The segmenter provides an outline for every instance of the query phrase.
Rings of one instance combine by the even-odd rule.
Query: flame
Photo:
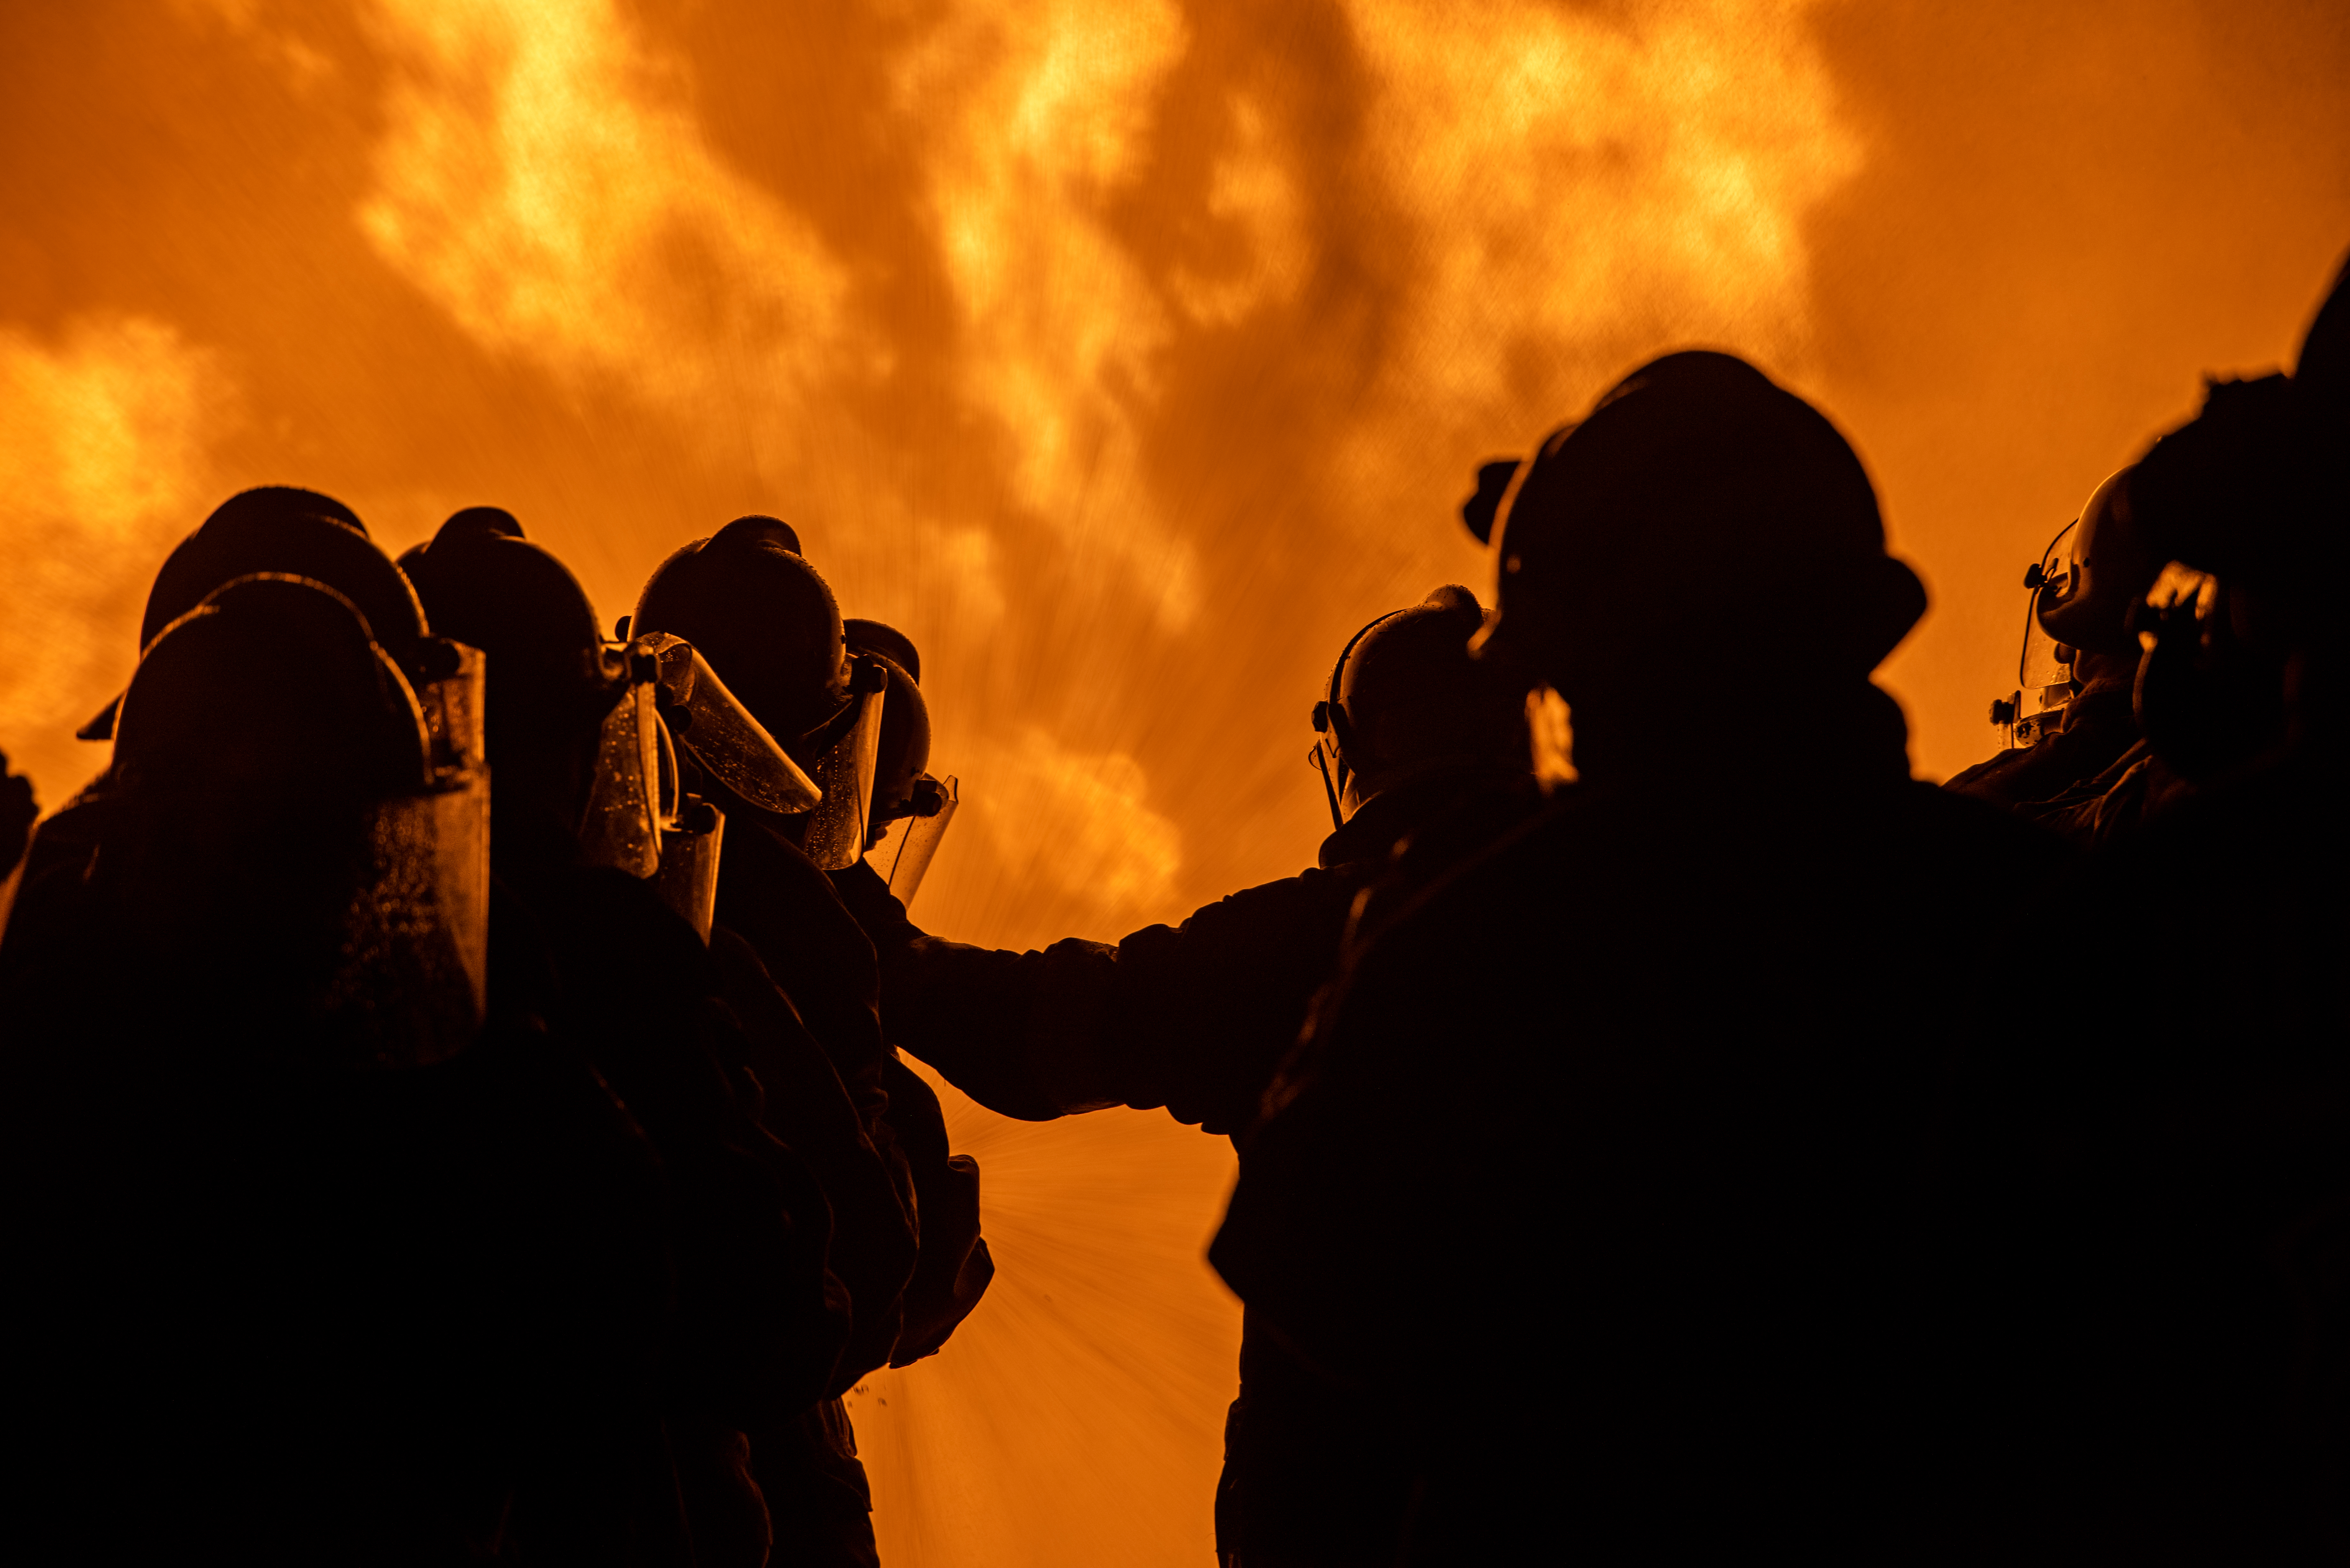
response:
[[[1136,923],[1166,908],[1181,866],[1181,835],[1174,823],[1147,805],[1148,782],[1142,766],[1125,753],[1087,753],[1066,748],[1043,729],[1031,726],[1007,742],[978,744],[971,770],[988,778],[990,788],[965,808],[978,828],[993,839],[999,857],[1015,885],[1036,888],[1092,908],[1114,926],[1120,919]]]
[[[0,330],[0,493],[9,500],[8,525],[0,531],[0,580],[7,583],[7,613],[0,618],[0,733],[12,741],[12,766],[36,777],[51,810],[105,762],[105,749],[74,742],[69,732],[120,690],[134,662],[146,591],[164,555],[216,499],[208,447],[230,421],[216,358],[161,322],[126,316],[78,321],[51,347],[14,329]]]
[[[1351,0],[1347,13],[1378,88],[1368,156],[1407,221],[1420,264],[1401,340],[1382,377],[1388,415],[1365,426],[1353,456],[1370,485],[1390,484],[1399,430],[1472,426],[1531,442],[1616,374],[1670,347],[1728,346],[1783,372],[1806,359],[1811,328],[1802,218],[1860,170],[1859,142],[1836,119],[1828,76],[1807,31],[1808,0],[1676,0],[1590,12],[1519,0],[1469,9],[1426,0]]]
[[[610,607],[674,544],[715,524],[663,492],[714,470],[727,497],[791,515],[848,610],[904,625],[923,647],[939,770],[962,774],[965,805],[923,904],[944,935],[984,940],[1115,935],[1228,890],[1233,866],[1270,875],[1306,864],[1323,807],[1296,739],[1266,745],[1263,781],[1217,793],[1198,781],[1248,777],[1261,736],[1291,736],[1345,631],[1469,567],[1449,513],[1470,462],[1580,405],[1603,374],[1668,340],[1713,337],[1799,358],[1808,335],[1803,213],[1856,166],[1796,7],[1731,0],[1592,15],[1516,0],[1489,9],[1369,0],[1300,21],[1326,54],[1291,67],[1233,36],[1228,18],[1164,0],[954,0],[884,19],[868,102],[898,179],[854,198],[902,215],[902,248],[875,257],[811,183],[785,194],[704,114],[696,79],[732,62],[684,54],[619,0],[354,0],[355,29],[259,0],[202,1],[306,105],[328,83],[382,82],[342,213],[390,280],[491,365],[524,368],[588,430],[569,510],[524,515]],[[899,1563],[1186,1562],[1202,1553],[1237,1316],[1199,1256],[1232,1167],[1229,1147],[1151,1115],[1010,1127],[945,1089],[958,1147],[980,1155],[1003,1276],[940,1359],[872,1379],[858,1404],[888,1555]],[[202,357],[179,349],[182,376],[116,405],[116,424],[171,432],[114,463],[170,493],[111,516],[183,515],[216,433],[198,417]],[[890,273],[944,301],[936,317],[891,314]],[[76,350],[37,363],[102,388],[108,358]],[[612,447],[652,452],[662,487],[632,486]],[[772,153],[819,167],[813,142]],[[401,496],[442,483],[401,471]],[[533,481],[523,457],[490,472]]]
[[[1038,0],[1014,5],[956,5],[899,69],[899,109],[921,121],[930,157],[926,197],[935,240],[962,316],[960,391],[970,405],[993,417],[1015,446],[1014,497],[1061,531],[1094,575],[1113,566],[1152,587],[1158,616],[1170,630],[1188,627],[1200,607],[1194,550],[1167,526],[1139,473],[1138,426],[1157,390],[1153,359],[1172,331],[1164,300],[1105,222],[1105,196],[1133,180],[1149,147],[1150,97],[1186,46],[1181,16],[1165,0],[1111,5]]]
[[[1246,264],[1237,276],[1205,275],[1180,264],[1170,273],[1170,289],[1191,319],[1211,327],[1231,327],[1260,308],[1293,302],[1310,274],[1314,254],[1290,158],[1277,143],[1274,124],[1260,101],[1247,93],[1234,93],[1229,101],[1233,142],[1215,162],[1205,204],[1209,217],[1237,226],[1245,236]]]
[[[357,220],[383,259],[439,304],[468,335],[494,352],[528,356],[570,384],[616,380],[682,419],[725,423],[732,413],[768,433],[792,428],[794,416],[838,355],[844,272],[806,223],[712,157],[690,112],[662,91],[671,76],[635,40],[609,0],[378,0],[370,17],[397,68],[385,104],[388,129],[375,158],[376,189],[359,204]]]
[[[1987,19],[1947,7],[1816,6],[1795,0],[1358,0],[1287,8],[1222,0],[889,0],[863,6],[639,5],[632,0],[174,0],[142,28],[64,5],[0,60],[27,133],[0,165],[0,739],[54,805],[103,754],[68,738],[128,674],[140,597],[170,542],[241,484],[290,479],[342,494],[395,549],[463,503],[506,504],[617,612],[669,548],[746,509],[789,515],[848,611],[899,624],[922,647],[937,772],[961,774],[965,805],[920,903],[941,935],[996,944],[1111,936],[1307,864],[1326,822],[1302,721],[1344,637],[1374,615],[1480,569],[1451,514],[1477,460],[1520,451],[1641,358],[1695,342],[1737,348],[1809,392],[1856,437],[1939,601],[1904,687],[1929,771],[1981,755],[1981,702],[2012,654],[2013,574],[2091,482],[2192,404],[2196,369],[2254,367],[2285,353],[2342,242],[2340,29],[2251,14],[2221,33],[2132,12]],[[1010,1128],[947,1093],[959,1146],[980,1152],[1004,1274],[941,1358],[879,1378],[859,1409],[887,1556],[899,1566],[1200,1561],[1237,1318],[1197,1256],[1231,1171],[1227,1148],[1159,1117],[1118,1115]]]
[[[1835,119],[1825,67],[1808,39],[1802,0],[1697,0],[1603,15],[1520,1],[1469,11],[1424,0],[1354,0],[1349,12],[1381,91],[1373,156],[1388,172],[1389,188],[1430,240],[1432,261],[1411,340],[1397,367],[1444,403],[1490,404],[1498,394],[1509,348],[1529,337],[1575,349],[1596,337],[1611,353],[1625,337],[1657,345],[1708,337],[1766,354],[1800,351],[1808,320],[1803,214],[1859,169],[1859,146]]]

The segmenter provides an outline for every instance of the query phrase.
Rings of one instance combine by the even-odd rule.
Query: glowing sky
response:
[[[464,504],[503,504],[577,569],[608,622],[668,549],[750,509],[791,518],[849,612],[895,622],[921,646],[941,770],[961,774],[965,804],[917,912],[945,935],[1011,945],[1121,931],[1307,864],[1326,823],[1304,716],[1347,633],[1447,579],[1486,592],[1491,572],[1452,514],[1478,460],[1525,449],[1634,363],[1692,343],[1738,348],[1821,404],[1856,442],[1936,608],[1887,669],[1930,777],[1981,756],[2022,611],[2020,572],[2102,476],[2195,407],[2199,375],[2283,363],[2350,237],[2350,6],[2276,0],[1775,4],[867,0],[818,5],[598,0],[80,0],[0,11],[0,741],[55,805],[103,759],[68,736],[125,679],[145,587],[169,545],[235,487],[286,480],[338,494],[397,552]],[[886,1538],[899,1563],[1199,1562],[1232,1320],[1197,1262],[1229,1165],[1217,1145],[1141,1117],[1014,1130],[962,1109],[964,1136],[1008,1173],[990,1192],[1004,1278],[949,1355],[903,1376],[895,1422],[868,1396]],[[1782,756],[1722,758],[1722,771],[1801,765],[1801,714]],[[1077,1493],[1123,1495],[1152,1522],[1125,1526]]]

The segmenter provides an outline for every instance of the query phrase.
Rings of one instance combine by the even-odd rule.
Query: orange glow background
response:
[[[625,4],[619,0],[84,0],[0,9],[0,741],[54,807],[104,759],[69,733],[126,679],[145,589],[165,550],[236,487],[289,480],[345,498],[396,553],[463,504],[503,504],[575,567],[608,621],[667,549],[750,509],[792,519],[849,612],[895,622],[922,648],[941,771],[961,774],[966,804],[917,913],[942,935],[1008,946],[1121,932],[1308,864],[1326,822],[1304,719],[1336,648],[1358,624],[1447,580],[1491,584],[1453,510],[1479,459],[1525,449],[1632,363],[1676,345],[1736,348],[1822,405],[1856,442],[1936,607],[1884,673],[1909,712],[1918,770],[1943,777],[1989,748],[1984,706],[2011,675],[2023,567],[2101,477],[2196,406],[2199,376],[2284,363],[2350,235],[2350,8],[2324,0],[1877,3],[1038,0]],[[900,1568],[1201,1563],[1238,1314],[1199,1259],[1232,1175],[1229,1149],[1151,1113],[1009,1125],[950,1095],[960,1146],[982,1158],[1001,1274],[990,1298],[940,1358],[870,1380],[856,1401],[886,1557]],[[1800,714],[1781,753],[1721,766],[1801,766]]]

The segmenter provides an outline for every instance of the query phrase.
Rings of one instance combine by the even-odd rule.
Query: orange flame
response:
[[[1303,721],[1336,648],[1372,615],[1488,569],[1451,515],[1476,461],[1525,447],[1642,358],[1700,340],[1742,350],[1819,399],[1871,461],[1900,545],[1927,569],[1939,608],[1892,668],[1926,765],[1943,773],[1981,753],[1981,702],[2012,649],[2013,575],[2095,480],[2189,405],[2196,372],[2278,360],[2350,229],[2350,37],[2332,19],[2247,11],[2219,33],[2166,7],[1826,7],[1758,0],[1241,5],[1235,0],[941,0],[934,5],[624,5],[618,0],[179,0],[131,28],[103,7],[17,7],[0,59],[11,126],[0,191],[0,742],[57,805],[102,756],[68,737],[129,675],[139,606],[165,549],[234,487],[291,479],[343,495],[395,549],[467,502],[508,504],[616,615],[665,551],[745,510],[789,515],[849,612],[891,620],[922,647],[940,771],[962,774],[965,808],[921,896],[924,922],[948,937],[1023,946],[1073,933],[1106,939],[1308,863],[1326,823]],[[950,1094],[960,1143],[982,1155],[1003,1278],[941,1357],[873,1380],[858,1403],[889,1560],[909,1565],[1201,1562],[1235,1314],[1198,1259],[1232,1168],[1222,1145],[1142,1115],[1009,1128]]]

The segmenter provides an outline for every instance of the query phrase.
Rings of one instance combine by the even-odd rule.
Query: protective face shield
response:
[[[789,756],[684,638],[654,631],[629,645],[652,658],[662,727],[704,771],[754,806],[788,815],[816,809],[824,794]],[[726,850],[726,815],[699,794],[677,794],[677,805],[660,822],[660,868],[653,877],[653,890],[707,942],[719,901],[719,863]]]
[[[850,618],[844,620],[846,645],[851,656],[879,659],[888,681],[867,831],[866,858],[901,903],[910,907],[959,805],[959,782],[951,776],[942,781],[928,772],[932,726],[920,683],[920,653],[910,639],[891,626],[868,619]]]
[[[1326,802],[1336,831],[1344,826],[1345,817],[1340,800],[1346,769],[1339,744],[1328,728],[1328,708],[1326,702],[1317,702],[1314,714],[1316,731],[1324,732],[1308,752],[1305,759],[1309,766],[1316,768],[1325,785]]]
[[[2051,641],[2069,647],[2126,657],[2137,649],[2130,626],[2132,613],[2156,577],[2156,563],[2147,562],[2131,507],[2129,483],[2133,469],[2122,469],[2101,483],[2085,505],[2079,519],[2043,559],[2033,602],[2034,621]]]
[[[908,811],[885,825],[867,859],[883,877],[893,896],[910,909],[959,805],[959,779],[951,774],[941,781],[926,774],[914,781]]]
[[[480,650],[445,639],[428,638],[421,662],[425,679],[415,690],[426,731],[429,777],[427,820],[437,905],[452,933],[471,984],[476,1024],[486,1007],[489,911],[491,791],[485,737],[485,658]]]
[[[654,634],[603,649],[599,656],[603,674],[620,692],[601,723],[594,784],[580,840],[588,864],[611,867],[641,879],[654,877],[661,864],[662,835],[676,826],[683,802],[675,747],[681,734],[699,763],[754,805],[784,813],[808,811],[819,798],[815,786],[743,708],[688,643],[668,634]]]
[[[1533,775],[1545,796],[1579,777],[1573,760],[1574,742],[1570,707],[1555,690],[1546,685],[1527,692],[1526,719]]]
[[[481,725],[484,661],[477,650],[432,639],[418,651],[419,683],[376,644],[349,600],[320,584],[283,575],[254,575],[227,583],[153,639],[125,696],[118,727],[114,791],[132,826],[122,841],[132,917],[172,947],[215,948],[234,933],[224,968],[254,967],[254,980],[305,1016],[304,1045],[353,1068],[422,1066],[457,1054],[479,1029],[486,997],[489,792]],[[252,698],[257,676],[270,681],[267,701]]]
[[[653,660],[660,721],[668,735],[682,744],[696,764],[754,807],[785,815],[808,812],[821,804],[822,793],[737,700],[697,651],[679,637],[656,632],[637,639],[630,647]],[[676,807],[662,815],[659,869],[654,877],[655,891],[707,941],[712,923],[725,826],[724,813],[694,794],[679,794],[671,786]]]
[[[2016,691],[1991,703],[1991,722],[2000,732],[2002,745],[2012,749],[2027,748],[2062,731],[2064,712],[2076,691],[2072,667],[2076,649],[2052,636],[2042,620],[2041,605],[2052,584],[2073,583],[2077,564],[2064,551],[2079,521],[2067,524],[2050,543],[2041,560],[2027,570],[2022,585],[2034,595],[2028,607],[2019,659]]]
[[[684,745],[702,767],[752,805],[783,815],[810,812],[821,804],[823,793],[733,694],[700,654],[681,639],[662,632],[636,639],[629,648],[653,659],[660,716],[674,741]]]
[[[851,653],[880,658],[888,681],[871,801],[868,807],[868,850],[879,845],[890,824],[911,815],[935,814],[935,801],[918,803],[917,795],[935,795],[936,780],[924,786],[930,755],[931,728],[926,701],[915,679],[899,660],[851,642]]]
[[[854,656],[850,660],[848,699],[831,718],[801,736],[795,751],[811,760],[806,771],[821,792],[821,800],[808,814],[804,850],[816,866],[827,871],[846,869],[862,857],[868,846],[871,797],[876,774],[888,676],[879,659]]]
[[[674,812],[678,791],[676,758],[658,708],[655,659],[629,646],[602,649],[599,658],[605,672],[619,686],[619,695],[602,721],[589,798],[578,836],[584,863],[618,869],[641,880],[653,877],[660,867],[661,819]]]
[[[601,670],[621,691],[601,724],[595,779],[581,836],[583,858],[652,882],[660,895],[707,940],[712,919],[725,819],[716,806],[685,791],[676,748],[681,742],[699,767],[753,806],[787,815],[811,812],[822,805],[822,792],[740,703],[691,645],[670,634],[654,633],[601,651]]]
[[[654,889],[670,909],[689,922],[706,944],[712,926],[725,825],[724,813],[695,794],[682,794],[674,821],[662,827],[660,867],[653,879]]]

